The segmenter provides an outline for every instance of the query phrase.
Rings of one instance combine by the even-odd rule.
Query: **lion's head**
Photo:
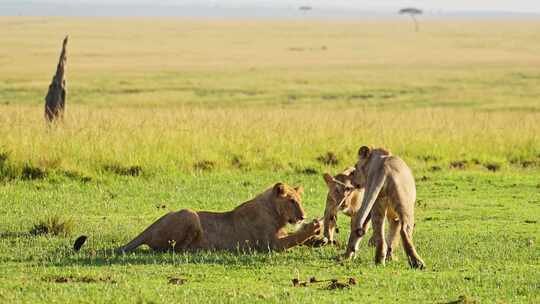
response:
[[[391,155],[390,151],[383,148],[372,148],[365,146],[359,147],[358,156],[358,160],[355,166],[354,174],[353,175],[352,182],[355,187],[364,187],[366,182],[367,178],[368,165],[373,156],[385,157]]]
[[[349,168],[333,177],[326,172],[323,176],[328,188],[328,192],[324,216],[324,235],[329,243],[335,244],[334,236],[334,232],[337,232],[336,223],[338,210],[350,215],[355,211],[353,206],[356,202],[358,190],[353,187],[352,180],[354,172],[354,168]]]
[[[271,196],[274,205],[278,214],[283,221],[292,224],[296,224],[302,222],[306,217],[305,212],[302,205],[301,199],[301,195],[303,192],[303,187],[297,187],[293,188],[283,183],[276,183],[273,187]]]
[[[338,210],[345,211],[349,209],[352,203],[353,195],[352,195],[355,190],[353,183],[354,168],[350,168],[332,178],[331,174],[325,173],[323,176],[324,179],[328,188],[328,197],[327,208],[335,208]]]

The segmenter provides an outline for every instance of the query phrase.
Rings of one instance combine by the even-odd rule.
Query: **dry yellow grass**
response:
[[[195,162],[206,160],[214,162],[217,168],[236,168],[239,161],[251,169],[292,169],[319,165],[314,158],[328,151],[335,152],[345,165],[353,161],[356,149],[362,144],[384,145],[422,167],[424,158],[433,156],[442,163],[460,159],[474,159],[503,163],[518,159],[535,159],[540,153],[538,136],[540,129],[539,74],[540,23],[527,21],[484,22],[438,21],[425,22],[421,33],[414,33],[406,22],[225,21],[128,18],[124,19],[16,18],[0,18],[0,35],[5,38],[0,53],[1,78],[0,85],[0,150],[9,152],[9,160],[16,164],[28,162],[41,167],[66,170],[97,171],[109,164],[140,165],[146,168],[192,170]],[[68,64],[69,92],[66,121],[60,126],[47,130],[43,120],[43,97],[55,67],[61,40],[66,32],[71,35]]]
[[[90,171],[101,168],[109,164],[138,165],[148,168],[191,170],[197,161],[208,160],[223,168],[237,167],[233,160],[237,159],[246,167],[254,169],[281,169],[317,166],[316,157],[330,151],[335,152],[344,164],[353,163],[356,150],[360,144],[367,143],[389,147],[396,153],[418,160],[432,156],[444,162],[475,158],[481,161],[495,161],[501,163],[514,159],[530,159],[538,149],[538,115],[519,113],[467,113],[463,111],[422,109],[402,113],[352,109],[331,110],[325,109],[283,109],[204,109],[182,108],[153,110],[149,109],[119,108],[112,110],[95,110],[85,106],[71,110],[64,125],[48,130],[43,125],[40,109],[32,107],[7,108],[2,114],[7,116],[2,120],[2,146],[11,153],[11,157],[21,163],[28,161],[40,167]]]

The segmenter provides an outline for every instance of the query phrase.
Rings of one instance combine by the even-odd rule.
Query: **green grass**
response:
[[[539,34],[537,21],[425,21],[419,34],[411,31],[409,21],[361,22],[135,19],[1,18],[0,25],[2,39],[0,90],[0,302],[20,303],[84,302],[88,303],[263,302],[394,302],[446,303],[454,301],[488,303],[540,303],[540,171]],[[415,242],[428,267],[423,271],[409,270],[401,248],[398,261],[381,268],[373,264],[373,249],[363,244],[358,260],[339,264],[335,259],[345,248],[295,248],[287,252],[244,255],[226,253],[156,254],[144,249],[119,257],[112,250],[130,239],[167,211],[183,209],[227,211],[278,181],[305,186],[304,205],[310,218],[322,216],[326,194],[322,172],[334,173],[354,163],[357,150],[363,144],[386,147],[406,160],[413,170],[418,185]],[[68,48],[68,98],[65,122],[47,128],[43,116],[43,100],[57,60],[61,40],[68,30],[71,38]],[[296,289],[291,281],[298,274],[302,280],[356,277],[359,285],[343,290],[325,290],[325,284]],[[71,220],[71,235],[30,234],[35,225],[58,226],[62,218]],[[339,240],[344,244],[349,233],[348,217],[339,217]],[[78,235],[90,236],[78,254],[71,249]],[[183,285],[168,284],[170,278],[186,279]],[[42,221],[57,218],[57,224]]]
[[[381,302],[449,302],[463,295],[481,302],[533,303],[540,299],[538,275],[540,258],[538,247],[540,203],[538,172],[512,172],[498,173],[451,171],[439,173],[419,172],[415,238],[418,250],[429,266],[423,271],[410,270],[400,246],[398,254],[400,260],[379,268],[373,264],[373,248],[367,248],[364,240],[359,258],[353,262],[337,263],[334,259],[344,248],[297,248],[284,253],[261,253],[250,255],[219,253],[181,254],[156,254],[144,249],[124,256],[113,255],[112,249],[124,243],[165,212],[189,207],[199,210],[228,210],[278,180],[305,185],[304,204],[310,217],[321,215],[324,208],[325,187],[320,176],[277,173],[174,175],[147,179],[143,177],[104,177],[102,181],[83,184],[60,177],[38,182],[15,182],[3,186],[0,191],[3,203],[0,212],[5,215],[1,224],[0,247],[1,274],[0,279],[0,299],[7,301],[40,302],[147,302],[240,301],[339,302],[354,299]],[[48,213],[68,215],[74,219],[75,227],[71,237],[34,236],[27,233],[39,216]],[[323,279],[356,277],[359,285],[341,291],[324,290],[325,283],[303,288],[293,287],[291,282],[297,272],[304,281],[313,276]],[[72,252],[73,240],[82,233],[90,237],[80,253]],[[345,243],[348,233],[348,218],[341,216],[339,220],[341,243]],[[168,284],[169,276],[187,279],[184,285]],[[69,282],[58,284],[65,277]]]

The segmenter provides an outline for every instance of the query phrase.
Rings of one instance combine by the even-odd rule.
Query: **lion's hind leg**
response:
[[[162,225],[153,231],[152,236],[146,243],[154,250],[168,250],[181,251],[193,249],[194,244],[198,241],[202,234],[202,229],[199,217],[196,212],[189,210],[181,210],[181,211],[169,214],[168,218],[164,220]]]
[[[387,218],[389,225],[389,229],[387,235],[386,242],[387,246],[386,261],[390,261],[397,260],[393,253],[398,244],[399,237],[401,228],[401,223],[399,219],[395,213],[388,209]]]
[[[385,260],[386,256],[387,248],[384,235],[384,223],[386,215],[386,206],[380,204],[375,206],[372,210],[373,237],[375,241],[375,264],[385,264]]]
[[[130,242],[124,246],[117,249],[117,253],[125,253],[133,250],[141,245],[147,245],[156,251],[181,250],[191,249],[194,243],[199,239],[202,234],[202,230],[198,214],[190,210],[180,210],[182,211],[168,213],[156,221]]]
[[[403,245],[408,258],[409,264],[412,268],[417,268],[422,269],[425,267],[425,263],[418,254],[413,243],[412,238],[414,222],[410,217],[401,215],[401,220],[402,224],[401,227],[400,232]]]
[[[178,229],[178,234],[180,237],[176,244],[174,251],[186,251],[190,250],[197,249],[197,245],[202,237],[203,231],[198,214],[192,211],[187,211],[184,215],[183,219],[182,224]]]
[[[168,221],[169,217],[174,213],[168,213],[157,220],[136,237],[124,246],[120,247],[115,251],[118,253],[126,253],[131,251],[142,245],[147,244],[148,246],[148,242],[152,240],[153,235],[155,231],[160,230],[164,223]]]

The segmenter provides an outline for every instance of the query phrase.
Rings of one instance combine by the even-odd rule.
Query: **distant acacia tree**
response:
[[[415,31],[418,31],[419,29],[418,22],[415,17],[416,15],[420,15],[424,12],[420,9],[412,7],[407,7],[409,8],[404,8],[399,10],[399,14],[407,14],[413,19],[415,26]]]
[[[301,7],[297,8],[305,13],[308,11],[312,10],[312,7],[310,6],[299,6]]]

